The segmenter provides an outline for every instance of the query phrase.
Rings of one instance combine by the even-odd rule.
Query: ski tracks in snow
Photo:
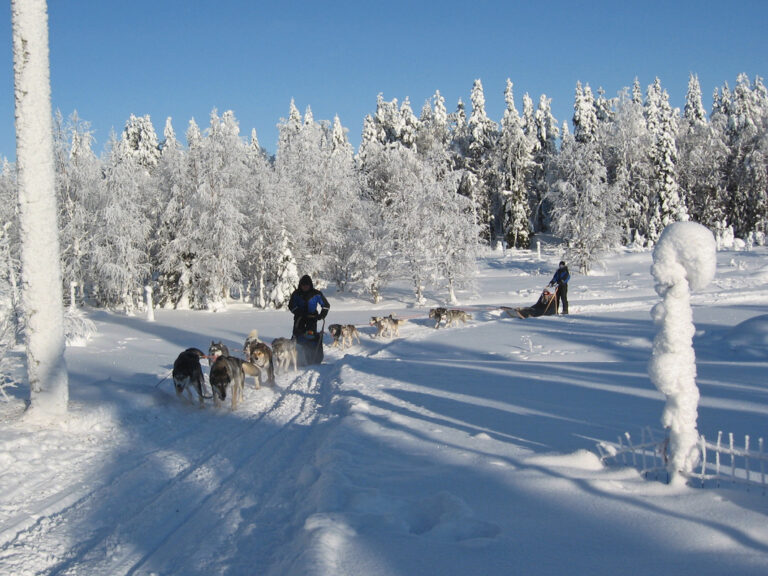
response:
[[[152,449],[134,445],[122,447],[100,474],[100,480],[84,481],[60,497],[39,507],[26,523],[19,522],[3,531],[0,547],[0,563],[15,574],[134,574],[261,573],[267,569],[283,538],[290,537],[296,501],[297,482],[300,486],[305,463],[311,461],[314,448],[321,439],[322,423],[328,419],[322,408],[330,398],[330,380],[322,376],[328,369],[324,366],[280,378],[289,382],[285,389],[275,389],[263,410],[254,410],[254,403],[264,403],[263,392],[248,391],[244,404],[234,413],[221,409],[212,413],[174,407],[173,424],[182,423],[171,435],[155,439],[162,448]],[[153,443],[152,435],[166,431],[149,418],[138,433],[138,442]],[[36,562],[28,563],[32,548]]]

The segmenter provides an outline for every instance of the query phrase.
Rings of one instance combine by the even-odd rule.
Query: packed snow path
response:
[[[4,528],[4,539],[19,530],[2,548],[0,562],[15,574],[38,573],[42,566],[24,567],[23,560],[32,548],[38,558],[48,559],[45,573],[68,574],[119,574],[174,573],[177,566],[195,565],[204,573],[209,566],[227,566],[236,573],[247,573],[250,566],[235,567],[238,558],[268,558],[280,548],[270,546],[281,541],[295,488],[296,478],[313,453],[313,439],[318,437],[319,408],[328,392],[315,370],[284,375],[285,388],[251,390],[237,412],[204,410],[179,403],[171,389],[157,393],[164,410],[190,412],[183,418],[169,418],[165,423],[157,422],[158,411],[149,411],[147,423],[134,422],[133,437],[144,449],[126,450],[117,456],[97,487],[76,484],[34,509],[24,509],[21,502],[17,522]],[[36,481],[41,491],[55,479],[40,476]],[[21,565],[13,565],[14,555],[23,550]],[[61,543],[70,542],[74,534],[78,542],[65,550]],[[247,543],[250,552],[244,555],[236,548]],[[25,518],[40,519],[25,527]],[[108,380],[101,385],[116,385]]]

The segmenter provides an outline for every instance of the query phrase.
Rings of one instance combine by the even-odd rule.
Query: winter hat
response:
[[[307,285],[311,288],[313,288],[313,282],[310,276],[309,275],[305,275],[300,279],[299,284],[300,288],[303,285]]]
[[[566,265],[565,261],[560,261],[559,264],[559,266],[564,266]]]

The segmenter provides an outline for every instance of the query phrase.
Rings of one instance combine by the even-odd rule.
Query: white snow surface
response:
[[[425,575],[591,574],[760,575],[768,574],[768,499],[759,487],[671,485],[642,477],[634,467],[604,466],[594,446],[648,426],[659,428],[665,401],[646,373],[655,331],[649,310],[657,303],[649,252],[625,252],[607,259],[604,268],[587,277],[572,275],[569,316],[515,319],[496,307],[533,305],[561,256],[549,247],[540,262],[531,251],[489,255],[481,259],[475,291],[456,294],[474,319],[465,325],[435,330],[425,308],[416,307],[407,281],[391,285],[378,305],[325,289],[332,306],[327,322],[359,324],[363,341],[342,352],[327,345],[323,365],[278,375],[276,388],[254,389],[249,380],[243,404],[235,411],[208,403],[204,409],[177,397],[167,376],[179,351],[221,339],[235,352],[254,328],[265,341],[288,335],[293,322],[286,311],[259,311],[238,303],[218,313],[156,310],[154,321],[101,311],[86,312],[99,331],[86,346],[67,348],[70,389],[69,415],[45,427],[22,416],[29,391],[22,386],[8,390],[13,400],[0,406],[0,574],[271,575]],[[768,433],[768,319],[767,249],[718,253],[716,280],[692,296],[700,403],[697,430],[711,439],[720,430],[755,439]],[[372,338],[368,317],[393,312],[408,320],[394,340]],[[440,294],[426,293],[430,306],[441,304]]]

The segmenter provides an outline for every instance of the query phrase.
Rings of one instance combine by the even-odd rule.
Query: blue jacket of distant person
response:
[[[550,282],[550,286],[557,284],[559,285],[568,283],[570,276],[568,269],[565,263],[561,261],[558,268]]]

